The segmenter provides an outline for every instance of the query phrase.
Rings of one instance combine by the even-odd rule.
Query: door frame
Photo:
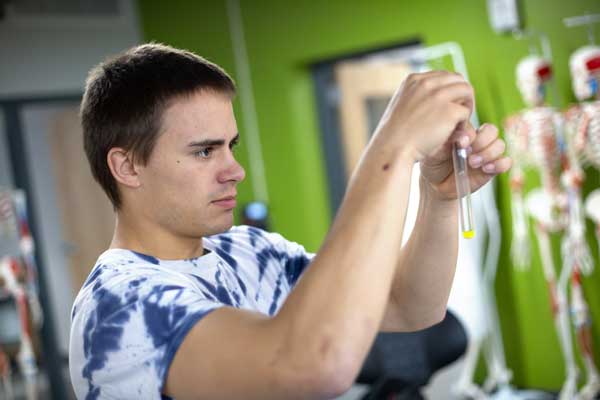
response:
[[[37,264],[39,285],[39,297],[44,316],[44,322],[41,329],[41,339],[43,347],[43,366],[48,377],[50,392],[53,400],[70,399],[63,374],[64,367],[68,360],[68,355],[60,354],[54,316],[50,301],[48,281],[48,270],[41,255],[44,244],[41,239],[40,218],[36,211],[36,200],[29,194],[26,199],[28,214],[28,221],[36,247],[35,260]],[[3,98],[0,101],[0,110],[4,115],[4,127],[12,177],[14,187],[24,190],[28,194],[33,193],[33,184],[27,156],[27,148],[25,143],[23,122],[19,113],[24,107],[35,104],[54,104],[80,102],[82,98],[81,92],[63,95],[51,96]]]
[[[423,41],[419,36],[389,44],[375,47],[365,50],[356,51],[323,59],[308,63],[313,79],[321,141],[326,169],[331,215],[335,216],[344,196],[347,184],[346,170],[347,170],[339,111],[339,102],[340,92],[336,82],[334,66],[339,62],[348,61],[355,61],[388,51],[400,52],[407,51],[423,46]]]

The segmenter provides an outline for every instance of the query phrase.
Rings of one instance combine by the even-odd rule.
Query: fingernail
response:
[[[468,146],[470,141],[468,136],[462,136],[459,140],[460,144],[463,148]]]
[[[487,164],[482,167],[483,171],[487,173],[493,173],[495,171],[495,167],[494,164],[490,164],[492,163],[488,164]]]
[[[487,123],[485,123],[481,125],[480,126],[477,130],[478,133],[484,129],[487,125],[490,125]]]
[[[478,167],[481,165],[482,161],[483,160],[481,156],[477,155],[474,155],[469,158],[470,165],[473,167]]]
[[[467,154],[471,154],[473,150],[472,147],[473,146],[468,146],[466,150],[467,150]]]

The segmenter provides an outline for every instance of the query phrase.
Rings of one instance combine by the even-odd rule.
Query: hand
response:
[[[473,193],[488,182],[496,175],[507,171],[512,166],[512,160],[504,155],[506,146],[504,141],[498,137],[498,130],[494,125],[488,124],[482,125],[477,134],[471,124],[466,124],[463,128],[456,130],[441,148],[421,161],[421,180],[439,200],[453,200],[457,198],[456,187],[452,157],[452,147],[454,142],[458,142],[459,147],[472,149],[468,157],[470,186]]]
[[[444,71],[433,71],[425,73],[409,75],[392,98],[377,128],[370,146],[394,152],[400,149],[408,152],[414,161],[419,161],[432,153],[443,145],[458,126],[463,125],[468,119],[472,111],[474,102],[472,87],[467,83],[461,75]]]

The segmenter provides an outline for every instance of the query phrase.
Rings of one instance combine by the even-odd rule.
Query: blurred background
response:
[[[476,123],[490,122],[503,129],[505,119],[531,107],[520,94],[515,73],[517,64],[530,54],[546,58],[552,66],[552,79],[544,83],[546,104],[555,108],[557,115],[576,103],[568,59],[578,48],[600,41],[600,26],[594,16],[600,13],[599,0],[370,0],[295,0],[163,1],[155,0],[0,0],[0,289],[0,398],[73,399],[67,367],[71,304],[96,259],[110,242],[114,218],[110,203],[92,179],[83,151],[78,109],[88,70],[103,59],[139,43],[154,41],[188,49],[224,67],[239,84],[235,110],[242,141],[237,155],[248,175],[239,188],[239,222],[260,224],[317,252],[339,205],[349,176],[391,95],[409,72],[447,67],[467,75],[476,92]],[[585,219],[585,237],[595,269],[578,280],[588,309],[585,332],[572,323],[568,337],[579,373],[573,392],[565,389],[568,367],[560,341],[566,332],[556,328],[555,292],[542,263],[535,223],[529,220],[528,239],[531,243],[527,268],[516,268],[511,257],[513,188],[507,173],[474,197],[476,239],[461,242],[461,252],[450,307],[466,333],[466,342],[454,361],[430,369],[419,393],[428,398],[482,398],[506,395],[511,398],[550,398],[583,390],[595,377],[589,358],[600,364],[600,278],[594,218]],[[549,234],[556,280],[564,267],[560,249],[566,228]],[[581,190],[582,199],[600,187],[600,177],[594,165],[584,165],[586,178]],[[524,168],[523,194],[543,185],[539,168]],[[369,389],[363,381],[344,398],[362,398]],[[584,333],[591,337],[592,348],[585,352],[577,338]],[[564,18],[588,15],[588,19],[569,28]],[[414,217],[415,196],[412,197],[407,233]],[[573,283],[566,289],[572,304]],[[385,356],[404,358],[403,352]],[[524,390],[538,390],[524,397]]]

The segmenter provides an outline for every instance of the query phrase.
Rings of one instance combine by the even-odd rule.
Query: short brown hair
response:
[[[80,110],[84,139],[84,148],[94,177],[106,193],[116,210],[121,206],[121,199],[116,182],[107,164],[107,154],[112,147],[119,147],[131,152],[133,159],[143,165],[147,163],[155,144],[160,131],[163,113],[173,99],[203,90],[211,90],[234,97],[235,91],[235,84],[231,77],[220,67],[191,52],[156,43],[137,46],[103,62],[91,70],[88,76]]]

